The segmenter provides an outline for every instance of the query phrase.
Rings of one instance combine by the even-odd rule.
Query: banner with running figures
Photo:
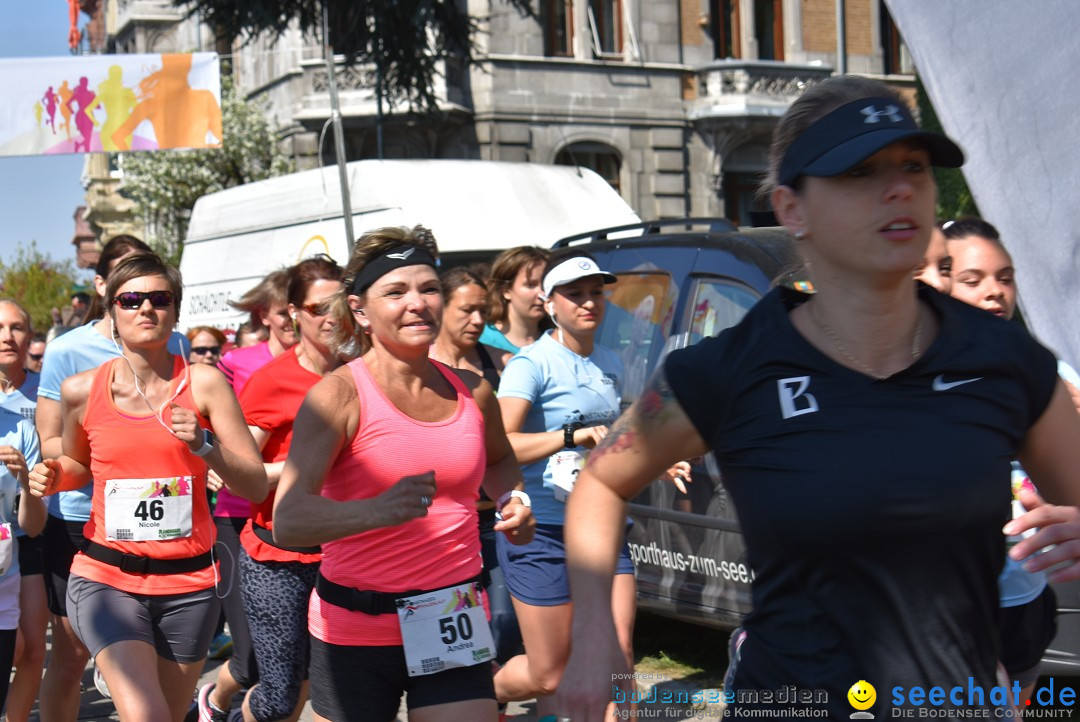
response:
[[[222,141],[221,91],[219,61],[217,53],[98,55],[48,58],[0,58],[0,155],[27,155],[221,147]]]

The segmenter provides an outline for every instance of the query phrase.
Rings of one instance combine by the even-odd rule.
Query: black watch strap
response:
[[[578,429],[582,428],[583,425],[579,422],[565,424],[563,428],[564,436],[564,448],[569,449],[576,448],[577,445],[574,441],[574,432]]]

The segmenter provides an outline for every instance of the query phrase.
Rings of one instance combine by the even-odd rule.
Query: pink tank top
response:
[[[395,407],[372,378],[362,357],[349,364],[360,400],[360,417],[356,435],[340,453],[326,477],[321,495],[340,501],[373,498],[399,481],[401,477],[434,469],[437,491],[427,515],[396,526],[378,529],[323,544],[322,574],[330,581],[357,589],[390,592],[439,589],[471,579],[482,571],[476,502],[486,466],[484,419],[470,392],[451,369],[432,361],[457,392],[457,408],[448,419],[427,423],[412,419]],[[368,646],[402,645],[402,640],[396,614],[374,615],[350,611],[325,602],[313,591],[309,606],[309,630],[318,640],[339,645]]]

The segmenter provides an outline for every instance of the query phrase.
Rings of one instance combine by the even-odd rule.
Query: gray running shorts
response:
[[[71,574],[68,582],[67,605],[70,622],[76,634],[94,656],[111,644],[122,641],[142,641],[153,646],[160,657],[180,663],[194,663],[206,657],[221,605],[213,587],[206,590],[172,595],[145,595],[133,594]]]

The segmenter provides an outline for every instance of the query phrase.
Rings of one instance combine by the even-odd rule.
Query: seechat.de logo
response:
[[[860,680],[852,685],[848,692],[847,696],[849,703],[856,711],[850,715],[850,719],[875,719],[874,715],[866,711],[870,709],[876,701],[876,690],[871,684],[864,680]]]

